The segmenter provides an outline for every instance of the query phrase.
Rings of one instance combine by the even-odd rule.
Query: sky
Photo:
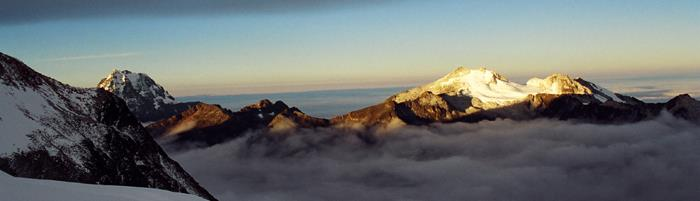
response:
[[[664,1],[640,0],[592,1],[509,1],[447,0],[425,1],[404,0],[350,1],[300,0],[230,1],[216,0],[200,1],[176,0],[163,5],[157,1],[109,0],[95,2],[87,0],[9,0],[0,7],[0,51],[18,58],[39,72],[75,86],[92,87],[103,77],[116,68],[147,73],[176,96],[212,94],[267,93],[272,92],[400,86],[410,86],[433,80],[459,66],[490,68],[508,77],[541,77],[554,73],[564,73],[587,78],[627,77],[657,75],[674,76],[700,73],[700,1],[688,0]]]

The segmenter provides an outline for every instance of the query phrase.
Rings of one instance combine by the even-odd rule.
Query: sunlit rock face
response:
[[[308,116],[295,107],[289,107],[283,101],[278,101],[274,103],[266,99],[258,102],[259,103],[249,105],[236,112],[233,112],[218,105],[200,103],[183,112],[152,124],[148,125],[147,127],[152,136],[166,144],[173,145],[181,145],[206,146],[216,144],[239,137],[247,132],[257,131],[259,130],[277,133],[293,131],[298,128],[307,128],[328,126],[329,120]],[[179,147],[177,146],[167,146],[170,147]]]
[[[330,121],[326,119],[313,117],[304,113],[296,107],[292,107],[284,110],[278,114],[269,122],[267,126],[270,132],[275,133],[290,133],[300,128],[307,128],[324,127],[329,125]]]
[[[204,129],[220,125],[231,119],[231,114],[232,112],[217,105],[200,103],[181,113],[161,121],[159,121],[149,125],[150,131],[154,137],[159,138],[178,135],[182,133],[187,133],[194,129]]]

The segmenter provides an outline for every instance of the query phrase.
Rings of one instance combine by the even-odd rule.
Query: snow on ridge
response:
[[[618,97],[615,93],[605,88],[601,87],[594,83],[588,83],[596,90],[602,93],[606,96],[611,98],[612,100],[616,102],[620,102],[624,103],[626,101],[624,101]],[[604,97],[600,98],[598,98],[602,96],[598,95],[597,98],[603,102],[605,102],[603,101],[608,99]]]
[[[596,89],[591,89],[585,86],[580,82],[566,75],[560,74],[554,74],[543,79],[537,78],[533,78],[527,81],[525,85],[509,81],[508,79],[501,75],[485,68],[477,69],[468,69],[463,67],[459,67],[454,71],[439,79],[431,83],[407,91],[394,96],[393,100],[399,103],[415,99],[425,92],[430,92],[434,94],[445,94],[453,96],[467,96],[478,99],[482,102],[491,103],[496,106],[502,106],[521,101],[530,95],[541,94],[586,94],[593,95],[602,102],[609,100],[625,103],[608,90],[593,84],[592,85]],[[595,93],[597,92],[604,93],[601,95]]]

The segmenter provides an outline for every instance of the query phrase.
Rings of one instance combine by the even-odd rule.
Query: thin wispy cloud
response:
[[[67,61],[86,60],[101,59],[116,58],[131,57],[140,55],[139,53],[135,52],[126,52],[122,53],[116,53],[104,54],[84,55],[73,56],[54,58],[48,59],[45,61]]]

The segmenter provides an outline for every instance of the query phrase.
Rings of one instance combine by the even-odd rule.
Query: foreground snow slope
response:
[[[154,189],[133,187],[85,184],[47,180],[21,178],[13,177],[1,171],[0,172],[0,190],[1,200],[32,201],[68,200],[73,201],[176,201],[204,201],[204,199],[194,195],[166,191]]]

